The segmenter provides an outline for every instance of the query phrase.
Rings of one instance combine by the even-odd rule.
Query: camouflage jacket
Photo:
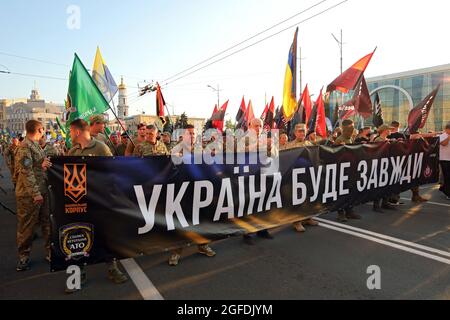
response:
[[[44,152],[47,157],[55,157],[59,156],[59,152],[58,151],[55,147],[50,144],[46,144],[44,148],[43,149]]]
[[[93,138],[89,144],[83,150],[79,144],[75,145],[68,153],[68,156],[85,156],[87,157],[106,156],[108,157],[113,156],[108,146],[102,142],[98,140]]]
[[[104,134],[100,133],[98,135],[94,136],[92,134],[92,137],[108,145],[110,143],[109,140]]]
[[[4,152],[4,156],[6,163],[6,164],[11,171],[14,171],[15,155],[16,152],[18,147],[12,145],[8,147],[7,147]]]
[[[34,142],[27,138],[24,140],[17,149],[16,154],[15,168],[14,175],[17,182],[15,191],[17,197],[35,197],[46,193],[46,175],[42,167],[43,160],[45,159],[45,154],[44,152],[37,142]]]
[[[336,139],[335,144],[340,145],[344,145],[353,144],[353,139],[350,137],[346,137],[343,135],[340,136]]]
[[[132,137],[133,144],[131,141],[128,141],[128,143],[126,147],[125,154],[125,155],[132,156],[134,153],[135,146],[137,146],[145,141],[146,140],[144,140],[140,142],[139,143],[138,138],[136,135],[133,139]]]
[[[168,155],[170,154],[165,144],[159,141],[158,141],[153,145],[147,141],[142,142],[144,143],[138,144],[134,150],[133,156],[143,157],[148,156],[157,156]]]
[[[309,141],[308,140],[300,141],[295,140],[288,143],[286,149],[291,149],[305,147],[309,146],[313,146],[313,144]]]

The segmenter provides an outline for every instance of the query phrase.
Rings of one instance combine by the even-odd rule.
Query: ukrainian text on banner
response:
[[[102,262],[112,257],[123,258],[154,253],[194,244],[198,244],[292,223],[349,205],[356,205],[392,194],[406,191],[415,186],[438,182],[438,141],[434,140],[333,147],[320,146],[281,151],[275,170],[263,165],[247,164],[252,154],[239,159],[239,164],[187,164],[175,165],[170,157],[134,158],[76,158],[68,157],[52,158],[53,166],[48,174],[51,193],[52,251],[52,270],[61,270],[72,264],[92,264]],[[235,162],[239,155],[234,155]]]

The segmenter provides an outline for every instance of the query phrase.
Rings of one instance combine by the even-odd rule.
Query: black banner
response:
[[[51,198],[52,246],[52,270],[62,270],[73,264],[94,264],[113,258],[125,258],[151,254],[194,244],[200,244],[260,230],[273,228],[339,209],[344,206],[362,204],[395,193],[400,193],[419,185],[438,182],[438,140],[428,140],[334,147],[318,146],[283,151],[268,165],[254,164],[252,155],[231,155],[224,164],[206,164],[196,158],[197,164],[174,164],[171,157],[133,158],[89,158],[61,157],[52,159],[53,165],[49,173],[49,186]]]

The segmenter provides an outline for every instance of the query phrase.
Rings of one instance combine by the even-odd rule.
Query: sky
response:
[[[325,13],[311,17],[344,0],[326,0],[312,9],[228,52],[234,52],[288,27],[292,28],[186,77],[166,85],[168,78],[322,1],[318,0],[131,0],[127,1],[107,0],[88,1],[84,0],[18,0],[12,1],[0,0],[0,40],[0,70],[58,78],[54,79],[0,73],[0,98],[26,98],[36,83],[42,97],[49,101],[63,103],[67,92],[69,71],[76,51],[88,69],[92,68],[96,47],[100,47],[104,58],[118,84],[122,75],[128,87],[131,114],[142,113],[155,114],[155,98],[154,93],[138,99],[137,87],[156,80],[163,86],[163,94],[171,112],[178,114],[186,112],[188,116],[206,118],[210,116],[217,101],[217,93],[207,86],[220,87],[220,103],[230,100],[227,118],[234,118],[243,96],[252,100],[256,115],[261,114],[267,100],[274,96],[276,105],[281,105],[284,76],[289,52],[296,26],[299,27],[299,45],[302,51],[302,84],[308,83],[311,92],[317,97],[321,88],[328,85],[340,72],[339,46],[331,34],[339,35],[342,28],[344,37],[344,70],[360,58],[378,48],[366,72],[366,77],[382,75],[450,63],[450,44],[447,40],[449,2],[441,0],[350,0]],[[70,24],[75,16],[72,5],[79,9],[79,24]],[[22,56],[52,62],[46,63],[17,58],[9,55]]]

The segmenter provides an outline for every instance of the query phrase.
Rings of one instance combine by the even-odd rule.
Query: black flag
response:
[[[382,126],[384,122],[383,117],[382,111],[379,94],[377,92],[376,94],[374,103],[374,107],[373,122],[374,126],[378,128],[378,127]]]
[[[431,108],[438,93],[440,88],[439,84],[438,87],[432,92],[418,105],[410,111],[408,119],[408,132],[413,134],[418,132],[419,129],[424,128]]]

